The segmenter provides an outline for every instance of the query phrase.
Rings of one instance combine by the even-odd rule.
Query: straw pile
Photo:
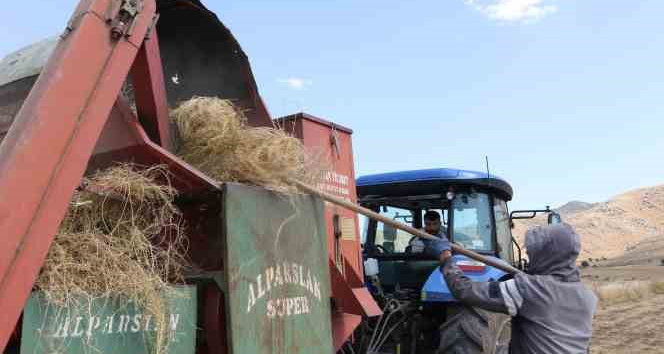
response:
[[[197,97],[183,103],[171,112],[171,116],[178,129],[181,145],[178,150],[178,155],[191,164],[218,181],[247,183],[286,193],[292,193],[298,190],[288,181],[299,180],[308,183],[317,182],[323,169],[322,161],[306,151],[300,140],[275,127],[251,127],[247,125],[245,115],[229,101],[210,97]]]
[[[103,170],[83,180],[84,189],[75,194],[71,206],[49,251],[47,258],[36,283],[36,288],[44,293],[47,301],[54,304],[75,309],[85,308],[86,302],[96,298],[119,298],[135,305],[151,316],[156,329],[154,341],[155,354],[165,353],[168,340],[167,315],[162,296],[171,282],[182,282],[185,259],[180,213],[173,203],[176,191],[167,184],[168,176],[166,169],[161,166],[146,168],[125,164]]]

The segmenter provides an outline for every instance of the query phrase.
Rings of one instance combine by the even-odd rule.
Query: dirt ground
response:
[[[664,326],[664,295],[652,295],[654,296],[635,302],[627,302],[601,307],[595,317],[591,347],[591,354],[646,353],[664,353],[664,334],[662,330]]]
[[[600,302],[594,321],[593,336],[591,347],[591,354],[646,353],[664,353],[664,294],[650,293],[644,293],[641,298],[633,300],[614,302],[609,300]],[[664,283],[664,266],[659,265],[659,254],[654,257],[629,257],[608,261],[593,267],[589,267],[582,270],[584,282],[595,288],[608,285],[625,284],[648,282]]]

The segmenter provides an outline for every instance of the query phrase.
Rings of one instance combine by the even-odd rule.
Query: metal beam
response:
[[[133,17],[127,3],[120,0],[82,0],[55,50],[23,105],[0,147],[0,227],[2,234],[0,242],[0,349],[5,347],[45,258],[59,226],[67,210],[73,192],[80,181],[98,138],[155,14],[156,8],[154,0],[142,0],[135,2],[143,7]]]
[[[139,119],[146,132],[152,141],[160,145],[168,151],[172,151],[169,126],[169,110],[165,88],[162,64],[156,30],[153,30],[139,51],[131,70],[131,77],[133,84],[136,107]]]

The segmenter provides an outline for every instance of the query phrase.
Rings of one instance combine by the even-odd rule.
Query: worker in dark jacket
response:
[[[525,244],[530,262],[526,273],[516,274],[513,279],[501,282],[472,282],[454,263],[448,251],[441,253],[442,271],[450,290],[457,300],[467,305],[491,311],[509,314],[512,318],[512,339],[510,345],[510,353],[540,353],[544,354],[569,353],[587,353],[592,332],[592,321],[597,303],[596,296],[580,282],[580,276],[576,261],[580,251],[580,239],[571,226],[565,223],[532,228],[526,233]]]

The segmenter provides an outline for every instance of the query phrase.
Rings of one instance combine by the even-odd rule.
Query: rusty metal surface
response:
[[[4,348],[18,318],[75,188],[79,183],[93,149],[155,12],[155,3],[151,0],[145,0],[143,11],[138,14],[130,37],[114,41],[110,38],[108,25],[105,20],[112,0],[83,0],[78,6],[72,30],[58,44],[0,146],[0,229],[4,231],[0,243],[0,308],[4,312],[0,319],[0,348]]]
[[[224,211],[226,248],[224,257],[227,281],[227,307],[229,311],[226,325],[229,330],[231,353],[276,354],[332,353],[332,339],[330,303],[330,287],[327,258],[324,211],[321,199],[302,195],[286,196],[274,193],[261,188],[226,183],[224,194]]]

